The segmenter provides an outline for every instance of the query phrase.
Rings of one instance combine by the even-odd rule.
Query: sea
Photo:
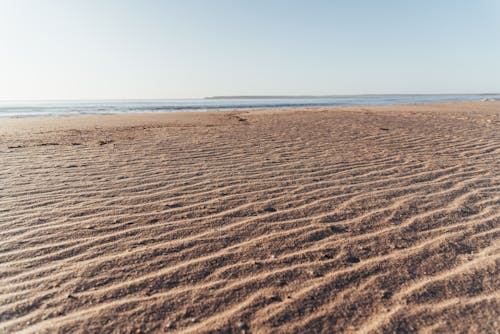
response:
[[[0,117],[14,117],[18,118],[27,117],[67,116],[109,114],[180,112],[197,112],[223,110],[242,110],[265,109],[329,107],[350,106],[361,106],[403,104],[415,104],[462,101],[491,101],[500,100],[500,94],[436,95],[416,95],[353,95],[310,97],[289,97],[285,96],[267,97],[217,97],[193,99],[130,100],[86,100],[78,101],[74,100],[48,101],[0,101]]]

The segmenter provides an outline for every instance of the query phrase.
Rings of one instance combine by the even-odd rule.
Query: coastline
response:
[[[114,122],[125,125],[138,123],[153,124],[156,122],[174,122],[179,120],[200,119],[206,116],[211,117],[219,115],[240,113],[257,115],[260,114],[306,112],[313,112],[358,111],[367,110],[385,112],[397,112],[402,109],[418,112],[431,112],[445,108],[454,108],[458,112],[463,112],[467,109],[475,110],[490,109],[494,106],[500,105],[500,101],[462,101],[456,102],[416,103],[393,104],[383,105],[330,106],[326,107],[297,107],[275,108],[233,109],[227,110],[223,109],[219,109],[205,111],[172,111],[150,112],[142,112],[99,114],[66,115],[48,116],[1,117],[0,130],[4,130],[9,127],[14,126],[22,126],[26,123],[50,125],[48,123],[68,123],[76,123],[80,122],[85,125],[96,125],[104,120],[103,126],[110,126]]]
[[[366,95],[344,96],[306,97],[237,97],[167,100],[82,100],[50,101],[0,101],[0,119],[12,117],[19,118],[66,116],[102,115],[148,113],[183,112],[241,111],[269,109],[277,110],[286,109],[360,107],[423,104],[454,102],[459,103],[463,102],[500,101],[500,95],[479,94],[445,95],[428,94],[416,95],[403,94],[401,95]]]

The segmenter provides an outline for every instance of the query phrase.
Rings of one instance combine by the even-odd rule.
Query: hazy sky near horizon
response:
[[[393,0],[315,0],[214,0],[210,1],[196,0],[163,1],[155,0],[0,0],[0,99],[136,99],[200,97],[218,95],[299,95],[387,93],[457,93],[500,92],[500,0],[455,1],[451,0],[427,0],[415,1]]]

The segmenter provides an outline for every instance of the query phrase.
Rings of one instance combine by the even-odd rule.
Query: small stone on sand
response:
[[[359,263],[360,261],[361,260],[357,257],[353,256],[349,256],[346,260],[346,262],[351,263]]]
[[[266,212],[270,212],[270,213],[278,211],[274,208],[272,207],[267,207],[263,210]]]

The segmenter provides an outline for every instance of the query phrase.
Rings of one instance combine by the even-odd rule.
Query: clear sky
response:
[[[130,0],[0,0],[0,99],[50,99],[177,98],[219,95],[270,95],[394,93],[457,93],[500,92],[500,0],[246,0],[182,0],[176,1]]]

